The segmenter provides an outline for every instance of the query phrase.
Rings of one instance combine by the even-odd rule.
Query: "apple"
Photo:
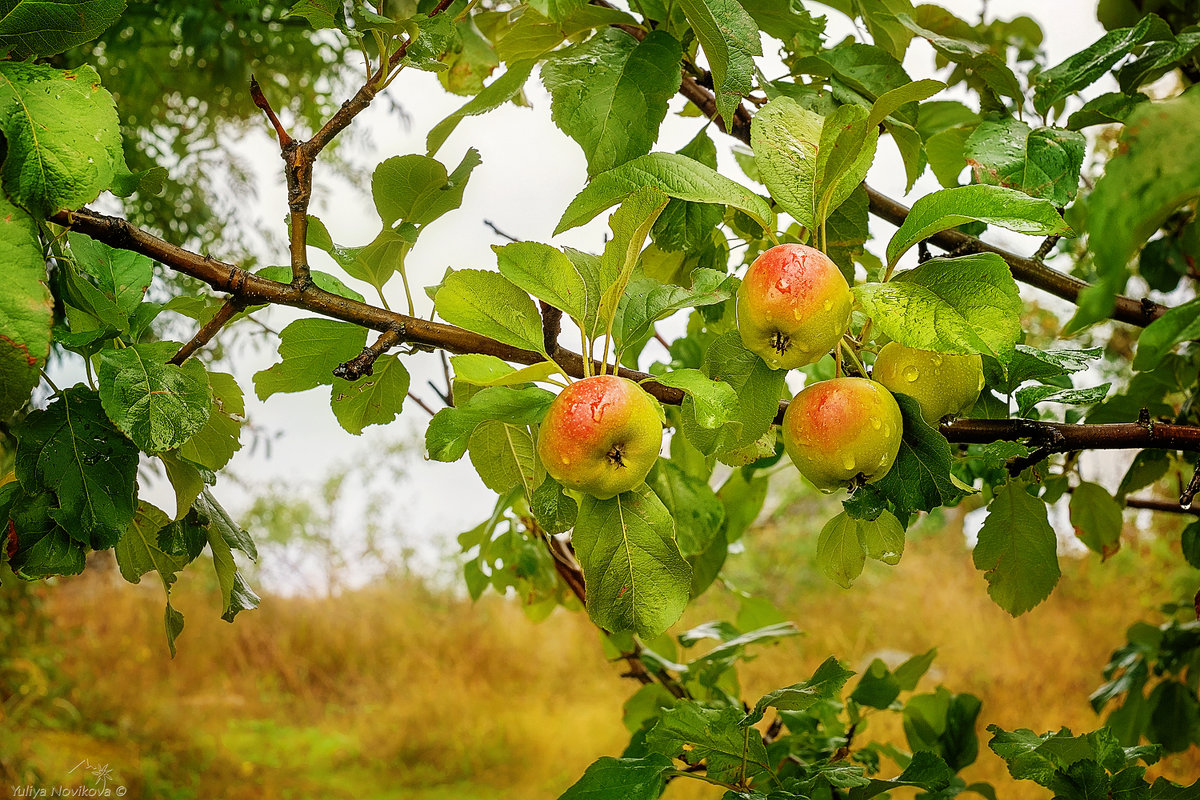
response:
[[[945,354],[908,347],[892,341],[881,349],[873,368],[872,377],[892,392],[909,395],[917,401],[927,422],[934,426],[946,415],[956,415],[969,411],[978,398],[985,383],[981,356],[977,354],[965,355]]]
[[[783,440],[788,454],[801,473],[818,488],[826,492],[848,487],[859,480],[869,483],[882,478],[892,467],[900,446],[903,428],[901,411],[893,395],[879,383],[863,378],[846,377],[822,381],[804,388],[790,402],[782,423]]]
[[[817,249],[798,244],[783,244],[771,248],[760,255],[749,267],[737,292],[737,323],[745,347],[760,356],[774,369],[791,369],[816,362],[832,349],[848,329],[852,299],[848,283],[835,263]]]
[[[539,428],[538,453],[547,472],[564,486],[584,492],[600,499],[607,499],[642,484],[658,457],[663,437],[663,422],[658,404],[639,386],[630,380],[613,375],[601,375],[576,381],[563,390],[551,404]]]

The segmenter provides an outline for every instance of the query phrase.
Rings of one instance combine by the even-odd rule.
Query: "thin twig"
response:
[[[492,230],[497,235],[514,243],[521,242],[522,240],[507,233],[501,230],[490,220],[484,219],[483,224]]]
[[[385,331],[370,345],[366,346],[358,356],[337,366],[332,373],[336,376],[351,381],[373,374],[373,366],[377,359],[388,350],[404,342],[404,329],[402,325],[398,327]]]
[[[283,126],[262,90],[254,75],[252,73],[250,84],[251,97],[255,105],[265,112],[277,135],[281,148],[290,146],[293,140]]]
[[[414,392],[409,391],[406,396],[413,401],[431,417],[435,416],[437,412],[433,409],[418,396],[413,393]]]
[[[226,300],[209,321],[205,323],[189,341],[183,345],[180,349],[167,363],[181,365],[199,349],[209,342],[229,321],[246,307],[244,303],[233,296]]]

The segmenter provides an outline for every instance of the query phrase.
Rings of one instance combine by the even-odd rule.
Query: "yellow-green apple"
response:
[[[774,369],[791,369],[816,362],[833,348],[848,329],[852,299],[847,281],[834,263],[819,250],[799,244],[783,244],[771,248],[760,255],[749,267],[737,292],[737,322],[744,345]]]
[[[979,354],[961,355],[945,354],[908,347],[892,341],[882,348],[873,367],[872,377],[892,392],[909,395],[918,402],[925,420],[935,426],[944,416],[967,412],[977,400],[985,382],[981,358]]]
[[[663,437],[662,417],[656,402],[635,382],[613,375],[603,375],[576,381],[562,391],[551,404],[539,428],[538,452],[547,472],[565,486],[605,500],[642,484],[658,457]]]
[[[857,480],[872,482],[882,478],[892,467],[900,447],[903,425],[900,408],[891,393],[878,383],[867,379],[846,377],[818,382],[803,389],[791,401],[784,416],[782,430],[785,448],[800,472],[820,490],[829,491],[847,487]]]

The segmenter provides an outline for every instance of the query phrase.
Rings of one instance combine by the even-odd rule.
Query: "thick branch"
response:
[[[379,331],[401,331],[395,341],[434,347],[454,353],[481,353],[493,355],[513,363],[532,364],[545,360],[541,353],[508,345],[458,327],[393,312],[324,291],[315,285],[299,286],[272,281],[252,274],[236,266],[181,249],[120,219],[87,210],[58,214],[50,220],[118,248],[139,252],[231,295],[247,305],[272,303],[296,307]],[[1025,439],[1054,453],[1088,449],[1167,449],[1200,452],[1200,427],[1144,422],[1121,424],[1087,425],[1021,420],[993,420],[963,419],[941,425],[940,431],[953,443],[980,443]],[[649,374],[621,367],[617,373],[641,383],[648,392],[666,404],[681,404],[683,391],[657,383]],[[572,377],[584,376],[582,355],[558,346],[553,359]],[[776,422],[781,421],[787,402],[781,402]],[[599,374],[601,363],[593,360],[592,374]]]
[[[947,230],[930,237],[929,241],[949,252],[989,252],[997,254],[1006,261],[1015,279],[1076,304],[1080,294],[1089,285],[1085,282],[1047,267],[1039,259],[1027,257],[997,247],[975,237],[953,230]],[[1111,317],[1116,320],[1144,327],[1167,311],[1167,307],[1145,299],[1139,300],[1124,296],[1117,296]],[[686,74],[681,85],[680,93],[698,107],[703,114],[716,122],[724,129],[724,122],[717,113],[714,94]],[[910,211],[908,207],[868,187],[869,209],[872,214],[897,226],[901,225]],[[744,106],[738,105],[730,135],[749,145],[751,141],[751,115]]]

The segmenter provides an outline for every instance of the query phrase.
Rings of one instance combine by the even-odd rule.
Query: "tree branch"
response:
[[[86,210],[58,213],[50,220],[120,249],[142,253],[182,273],[198,279],[248,305],[271,303],[295,307],[383,332],[397,330],[396,343],[420,344],[456,353],[485,353],[513,363],[534,364],[544,360],[543,354],[509,345],[452,325],[411,317],[327,292],[314,285],[300,286],[267,280],[238,267],[173,245],[121,219]],[[1150,422],[1094,425],[1008,419],[1004,420],[962,419],[940,425],[940,431],[951,443],[984,443],[1027,439],[1052,453],[1088,449],[1167,449],[1200,452],[1200,427]],[[679,405],[685,396],[681,390],[661,385],[647,373],[620,367],[616,373],[640,383],[649,393],[664,403]],[[553,358],[569,376],[585,376],[583,356],[558,346]],[[780,423],[788,403],[781,401],[775,422]],[[593,359],[592,374],[600,374],[601,363]]]
[[[366,346],[360,354],[352,359],[339,365],[334,370],[334,375],[343,379],[353,381],[365,376],[373,375],[373,365],[378,358],[388,350],[403,342],[405,331],[402,325],[385,331],[370,345]]]
[[[203,325],[191,339],[168,361],[173,364],[181,365],[193,354],[210,341],[234,316],[246,307],[238,298],[230,297],[225,302],[217,311],[211,319]]]

